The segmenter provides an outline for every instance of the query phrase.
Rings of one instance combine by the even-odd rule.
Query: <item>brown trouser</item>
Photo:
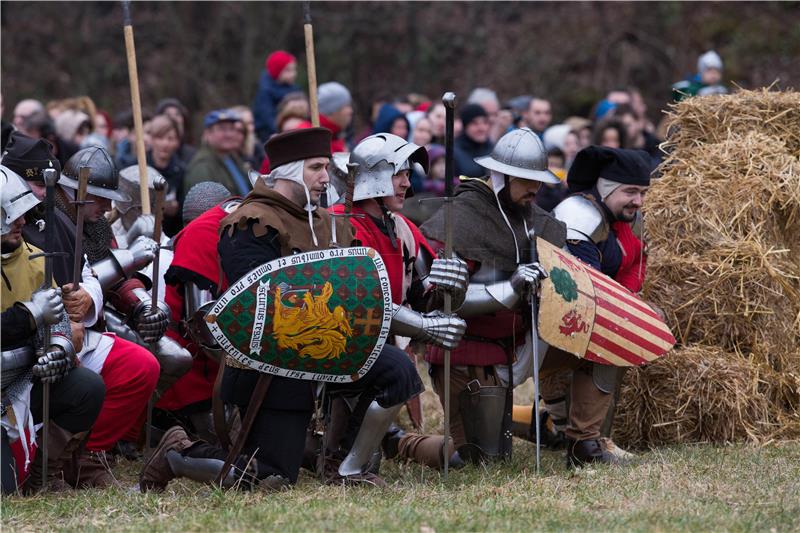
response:
[[[566,395],[565,385],[569,386],[570,401],[567,427],[565,432],[568,437],[577,440],[594,439],[600,437],[600,428],[608,412],[613,396],[603,392],[594,384],[592,375],[594,363],[578,358],[561,350],[550,347],[547,352],[540,371],[540,379],[542,387],[541,396],[546,399]],[[571,380],[564,379],[571,371]]]

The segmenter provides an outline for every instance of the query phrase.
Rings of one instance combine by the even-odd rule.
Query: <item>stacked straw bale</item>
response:
[[[741,91],[732,95],[689,98],[672,107],[670,117],[673,133],[665,145],[670,154],[661,167],[662,177],[653,182],[644,207],[649,253],[645,298],[663,308],[680,345],[657,364],[628,372],[619,401],[615,438],[631,447],[680,442],[727,442],[745,440],[757,442],[800,436],[800,92]]]

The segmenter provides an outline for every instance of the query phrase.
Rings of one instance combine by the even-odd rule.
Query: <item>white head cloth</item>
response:
[[[623,185],[622,183],[604,178],[600,177],[597,181],[596,185],[599,193],[603,201],[615,191],[618,188]]]
[[[306,204],[303,208],[307,211],[308,217],[308,222],[314,245],[317,246],[318,242],[313,226],[313,212],[318,208],[310,202],[310,194],[303,178],[305,160],[297,160],[282,165],[275,168],[267,175],[264,178],[268,186],[273,186],[276,180],[281,179],[291,181],[300,184],[303,188],[306,198]]]

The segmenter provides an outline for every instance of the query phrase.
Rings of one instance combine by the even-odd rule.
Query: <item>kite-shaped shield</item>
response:
[[[366,374],[378,356],[388,336],[392,313],[390,284],[383,260],[373,248],[354,247],[314,251],[280,258],[258,267],[233,284],[219,299],[206,316],[210,331],[223,350],[240,364],[261,372],[298,379],[343,383],[355,381]]]
[[[603,364],[617,366],[639,366],[649,363],[667,353],[676,342],[667,326],[649,305],[606,275],[585,264],[570,254],[537,237],[537,250],[540,263],[550,276],[541,285],[538,327],[540,337],[549,344],[582,358]]]

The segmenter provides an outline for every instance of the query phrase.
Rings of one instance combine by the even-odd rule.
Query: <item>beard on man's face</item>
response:
[[[12,253],[20,247],[22,243],[22,237],[14,239],[8,239],[4,237],[0,245],[0,251],[4,254]]]
[[[518,216],[522,216],[530,210],[530,204],[521,205],[513,201],[512,200],[510,194],[510,188],[507,184],[497,195],[503,209],[508,214],[512,214]]]

